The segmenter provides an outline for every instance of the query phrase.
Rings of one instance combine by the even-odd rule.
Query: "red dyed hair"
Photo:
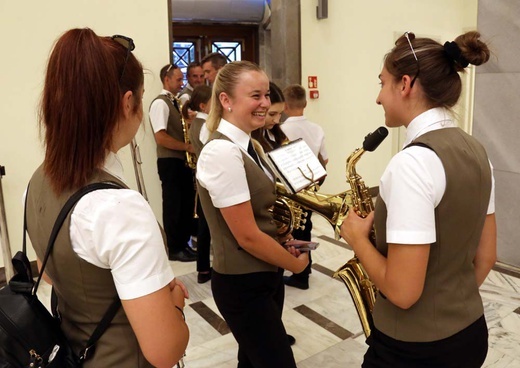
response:
[[[136,95],[134,113],[140,108],[142,87],[144,79],[142,66],[131,52],[125,68],[127,49],[109,37],[99,37],[90,28],[69,30],[58,39],[49,58],[41,103],[39,120],[40,126],[45,128],[45,148],[44,171],[48,178],[55,193],[59,194],[66,190],[78,188],[86,184],[96,168],[101,168],[111,147],[113,132],[123,112],[122,97],[127,91],[131,91]],[[124,76],[119,75],[124,67]]]

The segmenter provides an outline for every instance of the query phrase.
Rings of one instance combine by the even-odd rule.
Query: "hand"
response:
[[[197,111],[193,111],[190,109],[188,109],[188,114],[190,122],[196,117],[197,113]]]
[[[366,218],[362,218],[353,211],[351,209],[348,213],[341,226],[340,233],[341,237],[356,251],[355,247],[359,242],[360,239],[369,239],[369,235],[371,230],[373,226],[374,216],[374,212],[371,212]]]
[[[293,271],[295,273],[301,273],[306,268],[309,263],[309,253],[307,252],[301,252],[301,254],[298,250],[298,253],[300,253],[297,258],[301,261],[301,268],[295,272]]]
[[[195,153],[194,148],[192,145],[193,144],[188,144],[186,147],[186,151],[190,153]]]
[[[280,244],[286,248],[287,248],[287,243],[294,239],[294,237],[290,234],[289,234],[282,237],[278,237],[277,239]]]
[[[170,283],[170,290],[173,291],[176,287],[180,290],[181,290],[183,294],[185,299],[189,299],[189,294],[187,289],[183,282],[179,280],[176,278],[174,278]]]

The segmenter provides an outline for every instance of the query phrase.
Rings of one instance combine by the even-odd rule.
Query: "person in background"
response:
[[[285,100],[282,92],[278,86],[275,83],[271,82],[269,84],[271,105],[267,113],[264,127],[258,129],[252,132],[251,136],[260,143],[265,153],[268,152],[281,146],[281,145],[290,142],[280,127],[280,120],[285,107]]]
[[[322,127],[315,123],[308,120],[304,115],[304,110],[307,105],[306,94],[305,89],[300,85],[294,84],[285,88],[283,92],[285,99],[285,112],[287,118],[280,127],[287,137],[292,141],[298,139],[303,139],[318,158],[325,168],[328,162],[328,157],[325,145],[325,135]],[[302,273],[284,277],[284,281],[286,285],[305,290],[309,288],[309,277],[311,272],[312,260],[311,252],[309,252],[310,263]],[[297,239],[311,241],[312,223],[311,219],[312,211],[306,210],[307,215],[305,224],[303,229],[297,229],[293,232],[293,236]]]
[[[296,364],[281,317],[284,297],[283,268],[299,273],[307,266],[308,254],[300,253],[292,245],[286,248],[280,244],[287,239],[277,239],[277,229],[269,209],[276,201],[274,179],[254,150],[250,136],[251,132],[265,125],[265,117],[270,106],[269,93],[269,81],[265,73],[256,64],[245,61],[229,63],[220,70],[213,86],[211,110],[207,122],[208,129],[212,134],[202,150],[198,161],[197,174],[200,199],[211,231],[213,254],[212,292],[217,306],[238,343],[238,367],[270,368],[274,367],[295,368]]]
[[[189,131],[189,137],[194,149],[195,153],[198,159],[203,146],[209,138],[209,132],[205,124],[211,105],[211,87],[204,85],[200,85],[194,88],[192,96],[187,105],[184,105],[183,115],[188,114],[188,109],[197,113],[192,121]],[[197,243],[197,282],[201,284],[211,280],[210,249],[211,238],[209,229],[200,201],[197,201],[198,224]]]
[[[379,291],[373,311],[374,326],[367,342],[369,346],[362,367],[459,367],[472,368],[481,367],[485,360],[488,347],[488,333],[479,288],[496,261],[496,228],[494,202],[494,183],[492,169],[484,147],[475,139],[456,126],[451,110],[460,97],[462,86],[460,75],[469,64],[480,65],[489,60],[490,52],[478,33],[472,30],[443,45],[429,38],[418,38],[407,32],[396,41],[395,46],[386,56],[379,76],[381,87],[376,103],[382,106],[385,113],[385,124],[390,127],[407,127],[404,148],[392,158],[380,180],[380,192],[374,212],[363,219],[350,210],[341,228],[341,235],[351,246]],[[369,233],[374,226],[376,236],[375,245],[370,242]]]
[[[227,64],[228,60],[223,54],[216,52],[207,55],[201,60],[201,64],[206,82],[208,85],[212,86],[214,82],[218,72],[223,66]]]
[[[133,54],[134,42],[126,36],[99,37],[89,28],[68,30],[55,43],[48,62],[40,110],[40,127],[44,130],[45,154],[43,163],[33,174],[27,194],[27,229],[40,267],[54,222],[62,207],[73,193],[87,184],[110,181],[126,189],[101,189],[83,196],[68,216],[54,247],[45,269],[45,277],[57,295],[62,329],[76,354],[84,347],[114,298],[120,297],[122,306],[84,364],[84,368],[103,367],[173,367],[182,356],[189,340],[188,328],[183,319],[184,298],[188,296],[183,285],[175,279],[166,256],[164,243],[159,226],[147,201],[136,191],[128,189],[123,176],[123,167],[116,153],[131,142],[143,120],[143,67]],[[77,80],[82,80],[82,86],[78,91]],[[78,93],[61,93],[74,90]]]
[[[269,152],[289,142],[288,138],[284,134],[279,125],[281,117],[285,107],[285,102],[283,94],[280,88],[274,83],[270,81],[269,88],[271,105],[266,115],[264,127],[255,130],[251,133],[251,137],[259,143],[261,147],[260,149],[265,153]],[[296,340],[294,336],[287,334],[288,339],[291,346],[295,344]],[[292,232],[294,238],[298,239]]]
[[[163,83],[163,90],[151,103],[149,115],[157,146],[157,158],[158,173],[161,181],[162,191],[163,224],[166,235],[170,260],[185,262],[195,261],[198,257],[189,245],[193,226],[193,219],[195,195],[193,170],[186,165],[186,152],[194,152],[192,145],[184,141],[180,107],[178,101],[174,96],[180,91],[183,81],[182,71],[177,66],[167,64],[161,69],[160,76]]]
[[[187,104],[193,92],[193,89],[197,86],[204,84],[204,73],[201,66],[199,62],[192,62],[188,64],[186,74],[187,83],[181,91],[180,91],[178,96],[180,100],[182,105]],[[188,115],[187,119],[191,120]]]

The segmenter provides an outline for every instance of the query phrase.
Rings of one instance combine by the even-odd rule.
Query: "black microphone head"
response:
[[[374,151],[387,136],[388,135],[388,131],[385,126],[384,128],[383,126],[378,128],[373,132],[368,134],[365,138],[363,144],[363,149],[370,152]]]

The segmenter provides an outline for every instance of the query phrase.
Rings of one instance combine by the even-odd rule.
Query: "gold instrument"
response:
[[[148,201],[144,180],[141,167],[142,163],[139,147],[134,137],[131,142],[131,153],[136,179],[138,190],[147,201]]]
[[[315,212],[328,220],[334,229],[336,239],[340,239],[340,231],[341,225],[349,210],[353,209],[360,217],[366,217],[374,208],[371,196],[361,177],[357,174],[355,166],[364,152],[375,150],[388,134],[387,128],[381,127],[366,136],[363,144],[363,148],[357,149],[348,157],[346,166],[347,180],[351,189],[341,193],[333,195],[323,194],[311,189],[306,189],[294,194],[290,193],[281,183],[277,183],[277,193],[279,201],[287,201],[288,205],[301,210],[301,207]],[[372,313],[377,291],[357,257],[355,256],[334,273],[333,277],[341,279],[346,285],[352,298],[366,337],[370,336],[372,321]],[[372,230],[371,241],[375,242],[375,234]],[[291,219],[283,219],[290,223]]]
[[[183,136],[184,141],[186,144],[190,144],[189,133],[189,128],[188,124],[185,120],[182,113],[183,107],[181,100],[176,97],[173,97],[176,101],[179,107],[180,112],[181,124],[182,124]],[[185,151],[186,157],[186,165],[193,170],[196,169],[197,159],[196,155],[194,153],[187,151]]]

